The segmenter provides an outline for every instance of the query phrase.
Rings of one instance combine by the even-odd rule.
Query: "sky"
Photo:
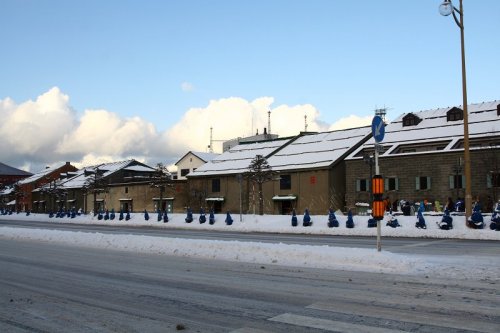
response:
[[[114,0],[62,1],[50,0],[2,0],[0,4],[0,38],[2,45],[0,56],[0,162],[35,173],[47,166],[69,161],[78,166],[134,158],[152,165],[160,161],[170,166],[189,151],[207,151],[212,127],[215,153],[221,151],[221,141],[254,134],[268,125],[268,111],[271,111],[271,133],[283,136],[295,135],[305,129],[305,115],[308,131],[326,131],[370,124],[375,109],[386,107],[389,121],[404,113],[462,104],[460,31],[451,17],[442,17],[437,10],[441,0],[400,1],[274,0],[232,1]],[[500,2],[495,0],[469,1],[464,0],[464,16],[468,103],[500,100],[498,55],[500,50]]]
[[[366,228],[368,216],[354,216],[355,229],[345,228],[346,215],[336,214],[340,224],[338,228],[327,228],[327,214],[312,216],[313,227],[290,227],[290,216],[276,215],[244,215],[241,223],[237,214],[233,215],[234,223],[229,226],[224,224],[225,215],[216,215],[216,221],[214,225],[184,222],[185,214],[171,214],[169,223],[157,223],[153,213],[149,221],[145,221],[143,215],[137,213],[128,221],[100,221],[91,215],[57,219],[68,223],[103,224],[119,226],[128,225],[173,228],[216,230],[248,232],[296,233],[362,236],[373,236],[374,244],[373,248],[352,248],[322,245],[318,246],[260,242],[206,240],[199,239],[171,238],[166,242],[164,237],[87,232],[77,232],[32,228],[0,227],[0,238],[34,241],[42,241],[67,245],[165,255],[234,261],[259,264],[374,272],[460,279],[482,279],[498,281],[500,274],[500,259],[498,255],[461,255],[453,256],[395,253],[384,249],[384,237],[395,237],[479,239],[500,240],[500,232],[488,229],[490,216],[485,217],[486,225],[484,230],[468,229],[463,222],[464,216],[454,216],[454,228],[450,230],[440,230],[435,223],[441,220],[441,216],[425,216],[428,229],[415,229],[416,216],[397,216],[398,220],[402,226],[394,229],[384,224],[390,217],[381,222],[382,235],[381,239],[382,251],[378,252],[376,248],[376,228]],[[9,219],[51,221],[46,214],[16,214],[9,215]]]

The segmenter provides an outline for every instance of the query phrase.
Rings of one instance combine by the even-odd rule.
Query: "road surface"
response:
[[[500,288],[498,280],[455,280],[387,274],[299,268],[153,255],[56,245],[47,242],[0,240],[0,332],[237,332],[241,333],[288,332],[500,332]]]
[[[80,224],[57,222],[42,222],[34,221],[10,220],[0,218],[0,226],[6,226],[49,229],[54,230],[93,232],[121,234],[146,235],[150,236],[216,240],[233,240],[253,242],[263,242],[310,245],[326,245],[344,247],[367,248],[376,248],[376,237],[339,236],[323,235],[312,235],[269,233],[254,232],[250,233],[223,231],[173,229],[158,228],[146,226],[124,226],[112,225],[112,221],[107,225]],[[487,255],[499,256],[500,252],[498,241],[455,239],[439,239],[405,238],[400,237],[394,238],[382,237],[382,248],[393,253],[422,254],[432,255],[436,254],[449,255]]]

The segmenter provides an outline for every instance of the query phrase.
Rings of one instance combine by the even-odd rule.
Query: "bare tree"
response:
[[[93,207],[94,215],[98,214],[97,213],[97,195],[101,193],[107,192],[108,188],[108,180],[104,176],[104,170],[100,170],[100,165],[87,170],[86,168],[85,173],[86,179],[83,188],[82,188],[85,195],[89,194],[93,194]]]
[[[158,210],[162,211],[163,203],[163,196],[168,186],[172,186],[171,181],[171,175],[166,166],[163,165],[163,163],[157,163],[155,170],[152,175],[150,183],[151,187],[159,188],[159,201]]]
[[[65,199],[67,195],[67,193],[66,189],[58,185],[57,181],[56,180],[52,181],[48,180],[49,181],[40,188],[40,192],[48,197],[49,200],[48,205],[52,211],[57,211],[55,210],[59,209],[63,207],[55,207],[55,203],[59,200],[60,201]]]
[[[267,182],[275,179],[277,172],[273,171],[271,167],[268,163],[266,158],[261,155],[257,155],[251,162],[247,171],[244,176],[252,182],[257,185],[258,190],[259,210],[259,215],[263,215],[264,213],[263,184]]]

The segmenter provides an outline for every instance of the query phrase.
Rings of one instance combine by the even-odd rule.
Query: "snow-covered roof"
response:
[[[63,181],[61,184],[64,188],[82,188],[86,183],[88,178],[93,177],[93,175],[88,172],[93,171],[97,168],[103,172],[103,177],[107,177],[116,172],[122,169],[133,171],[141,172],[148,171],[154,171],[154,169],[135,160],[131,159],[132,160],[127,160],[102,164],[90,166],[78,170],[77,175],[68,179]]]
[[[278,151],[268,158],[268,163],[274,171],[291,170],[329,167],[344,157],[351,150],[370,136],[371,131],[371,127],[364,127],[311,134],[300,136],[295,140]]]
[[[291,141],[291,138],[284,138],[275,140],[250,143],[242,143],[219,155],[215,158],[201,166],[189,174],[188,177],[229,174],[237,174],[246,172],[250,163],[255,157],[257,155],[261,155],[267,157],[273,152],[281,147]]]
[[[191,151],[191,153],[195,155],[205,162],[208,162],[220,155],[220,154],[215,153],[199,152],[195,152]]]
[[[398,148],[405,145],[414,145],[434,143],[441,143],[442,147],[439,151],[449,151],[454,148],[457,142],[463,138],[464,132],[464,125],[463,120],[447,121],[447,112],[453,109],[462,109],[462,106],[452,107],[434,109],[424,111],[407,113],[403,114],[392,122],[386,125],[384,139],[380,144],[384,146],[384,153],[379,156],[385,156],[394,155],[398,152]],[[500,117],[497,113],[497,107],[500,103],[500,101],[496,100],[495,101],[472,104],[468,105],[468,119],[469,139],[496,136],[500,136]],[[373,149],[375,142],[372,138],[351,154],[347,159],[352,159],[362,151],[367,148]],[[411,114],[421,119],[418,124],[409,126],[403,126],[403,118]]]
[[[228,174],[237,174],[247,172],[250,164],[257,154],[264,156],[273,170],[278,171],[329,167],[341,159],[355,147],[368,138],[371,132],[371,127],[358,128],[318,133],[309,133],[301,134],[293,138],[288,138],[237,145],[189,174],[188,177]]]
[[[132,165],[134,166],[129,166],[122,169],[132,171],[145,172],[151,172],[155,171],[155,169],[151,167],[142,165]]]
[[[0,195],[8,195],[14,192],[14,187],[7,187],[5,188],[0,191]]]
[[[50,174],[63,166],[64,165],[54,165],[56,166],[48,167],[36,173],[31,176],[21,180],[17,183],[21,185],[28,184],[37,181]]]

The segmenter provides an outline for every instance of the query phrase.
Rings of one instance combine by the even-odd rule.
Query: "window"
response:
[[[489,188],[496,187],[500,187],[500,172],[492,172],[487,175],[487,187]]]
[[[125,187],[125,192],[127,195],[128,191],[128,187]]]
[[[357,179],[356,182],[356,191],[359,192],[366,192],[370,190],[369,181],[369,179]]]
[[[465,184],[465,176],[463,175],[458,174],[456,175],[450,175],[449,178],[450,189],[463,189]]]
[[[280,178],[280,190],[287,190],[291,189],[291,176],[289,175],[281,175]]]
[[[399,190],[399,179],[395,177],[389,177],[385,179],[385,182],[384,186],[386,191],[395,191]]]
[[[454,121],[463,120],[463,110],[462,110],[458,108],[451,108],[447,113],[447,121]]]
[[[410,126],[418,125],[422,120],[422,119],[415,115],[411,113],[403,117],[403,127]]]
[[[212,179],[212,192],[220,192],[220,179]]]
[[[429,177],[425,177],[416,177],[416,190],[429,190],[431,187],[431,178]]]
[[[189,174],[190,169],[181,169],[181,177],[184,177]]]

